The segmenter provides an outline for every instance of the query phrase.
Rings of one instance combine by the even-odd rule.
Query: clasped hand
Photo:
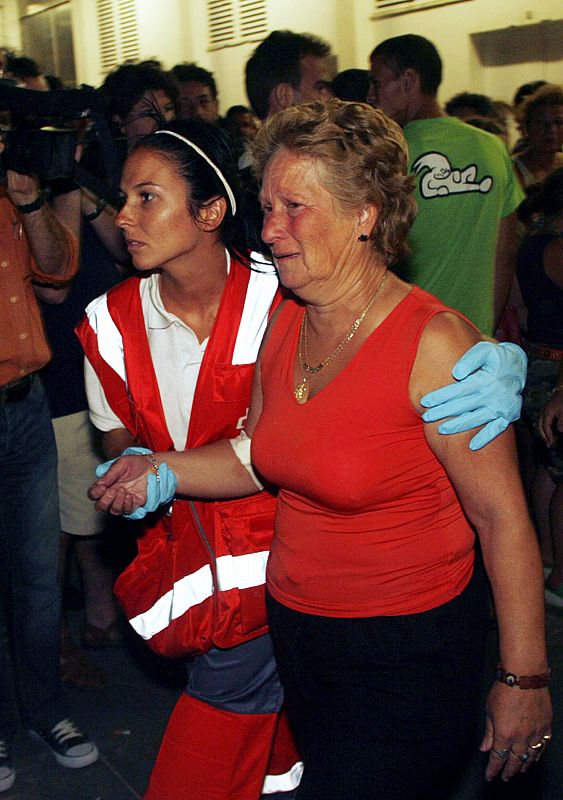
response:
[[[145,456],[152,453],[150,449],[139,447],[130,447],[123,451],[120,457],[100,464],[96,469],[97,481],[90,487],[88,494],[91,499],[96,501],[96,509],[101,512],[108,512],[114,515],[122,515],[135,521],[144,518],[148,512],[154,511],[161,505],[171,501],[176,491],[177,481],[175,474],[164,462],[159,465],[159,477],[153,472],[152,464]]]

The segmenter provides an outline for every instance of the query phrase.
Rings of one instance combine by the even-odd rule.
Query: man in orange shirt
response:
[[[77,273],[77,243],[49,208],[36,177],[8,171],[6,185],[0,185],[0,486],[0,561],[3,571],[3,600],[8,630],[0,641],[0,793],[9,789],[16,779],[7,747],[17,728],[16,710],[21,723],[49,746],[59,764],[69,767],[82,767],[97,761],[98,749],[70,721],[59,677],[60,599],[57,578],[59,529],[56,450],[49,410],[37,371],[51,359],[36,298],[36,294],[48,302],[61,302],[65,295],[61,289]],[[7,688],[13,685],[15,697]]]

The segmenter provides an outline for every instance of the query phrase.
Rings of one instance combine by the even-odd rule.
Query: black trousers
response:
[[[480,566],[465,591],[451,602],[426,612],[409,616],[358,618],[330,618],[303,614],[284,607],[268,595],[267,601],[271,632],[288,712],[306,768],[297,797],[303,800],[438,800],[461,767],[463,760],[479,742],[476,733],[484,665],[487,623],[487,587]]]

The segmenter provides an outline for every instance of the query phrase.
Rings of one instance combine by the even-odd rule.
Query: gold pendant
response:
[[[294,395],[298,403],[302,404],[307,401],[308,392],[308,388],[307,384],[306,379],[300,383],[296,384],[294,391]]]

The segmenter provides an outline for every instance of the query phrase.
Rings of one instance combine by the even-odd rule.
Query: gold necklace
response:
[[[296,384],[294,390],[294,395],[297,401],[302,404],[306,402],[308,398],[308,388],[307,373],[314,375],[318,373],[327,365],[336,358],[345,346],[354,336],[381,292],[383,288],[387,275],[387,270],[383,276],[367,306],[364,308],[359,317],[355,320],[347,333],[337,346],[325,359],[315,366],[312,366],[307,363],[307,326],[308,318],[306,310],[300,328],[298,343],[298,359],[302,377],[301,381]]]

